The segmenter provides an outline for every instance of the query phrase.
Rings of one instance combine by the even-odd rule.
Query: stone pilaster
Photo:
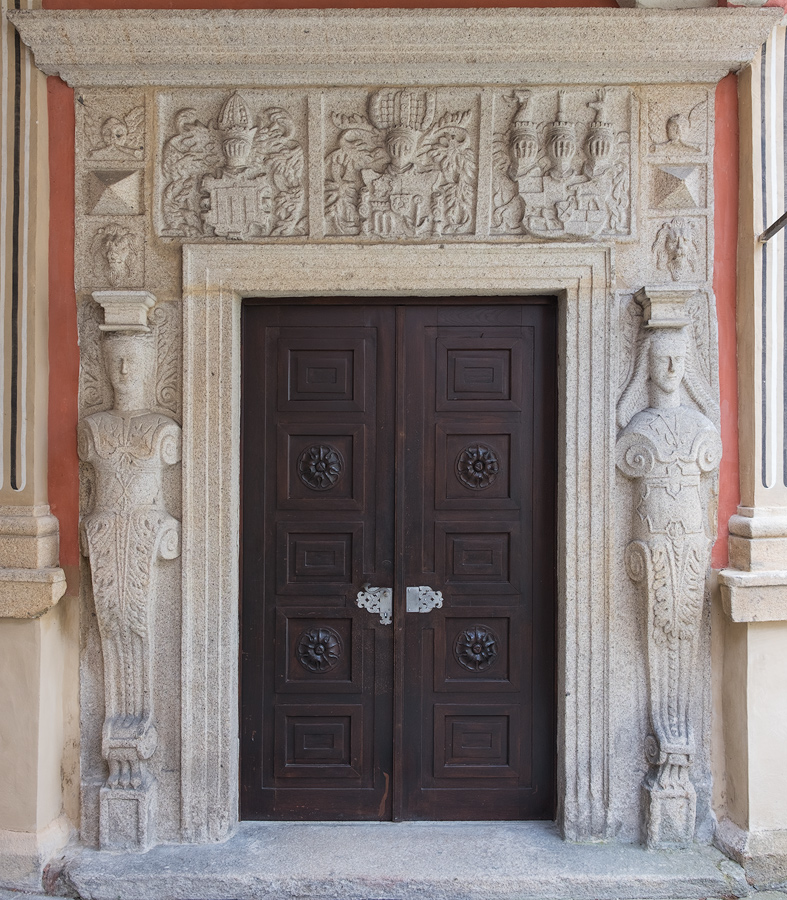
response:
[[[55,606],[66,591],[66,578],[59,564],[59,524],[47,505],[47,477],[48,309],[48,145],[46,80],[33,64],[32,56],[5,19],[6,0],[0,6],[0,96],[4,117],[0,127],[1,206],[0,307],[2,314],[0,337],[0,713],[4,733],[14,737],[0,742],[0,771],[10,773],[0,794],[0,887],[38,887],[45,862],[68,839],[69,825],[62,817],[61,773],[65,714],[63,669],[66,653],[64,612]],[[22,1],[24,8],[40,4]]]
[[[787,741],[787,695],[784,690],[787,653],[787,444],[785,440],[785,327],[784,230],[765,243],[758,236],[784,211],[782,185],[784,166],[785,28],[777,27],[741,80],[739,91],[741,118],[741,186],[737,314],[741,507],[729,523],[729,567],[719,574],[721,600],[727,619],[725,639],[724,718],[728,803],[715,838],[718,845],[746,867],[748,879],[763,886],[787,878],[787,783],[784,778],[782,754],[775,750]]]

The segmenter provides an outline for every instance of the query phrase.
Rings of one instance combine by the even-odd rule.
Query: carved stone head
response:
[[[649,352],[650,402],[652,407],[677,406],[680,402],[679,389],[685,375],[688,344],[684,328],[652,329]]]
[[[676,218],[661,225],[652,248],[656,253],[656,265],[658,269],[667,269],[673,281],[681,281],[691,278],[697,267],[698,244],[696,223],[688,219]]]
[[[155,357],[155,348],[151,335],[122,333],[111,333],[104,336],[103,344],[105,368],[114,393],[114,408],[125,412],[147,409],[151,406],[148,388],[153,372]]]
[[[125,149],[125,145],[128,134],[128,128],[124,122],[119,119],[114,117],[110,117],[105,120],[101,128],[101,137],[105,147]]]
[[[94,244],[98,252],[103,259],[109,284],[114,287],[119,287],[128,283],[131,277],[132,266],[136,256],[134,244],[136,238],[127,228],[114,224],[109,224],[100,228],[97,233]]]

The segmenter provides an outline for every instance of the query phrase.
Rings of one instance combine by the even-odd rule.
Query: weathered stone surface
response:
[[[748,62],[782,12],[717,9],[686,11],[582,9],[479,10],[237,10],[11,11],[8,16],[34,51],[37,66],[48,74],[58,74],[73,86],[103,85],[372,84],[509,84],[714,82]]]
[[[564,898],[568,900],[620,900],[624,898],[691,898],[744,895],[748,889],[740,868],[713,849],[697,847],[679,852],[650,852],[640,847],[609,844],[565,845],[553,825],[542,823],[265,824],[245,822],[234,837],[222,844],[197,847],[157,846],[142,858],[85,851],[68,866],[68,877],[85,900],[165,900],[200,897],[215,900],[285,900],[305,897],[350,900],[393,898],[400,900],[514,900],[537,897]]]

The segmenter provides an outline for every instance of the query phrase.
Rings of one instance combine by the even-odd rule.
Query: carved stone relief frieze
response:
[[[305,100],[251,91],[226,94],[189,95],[190,105],[179,106],[176,97],[165,97],[160,110],[165,137],[161,152],[159,213],[161,236],[190,239],[208,237],[238,240],[266,237],[301,236],[307,233],[305,166]]]
[[[492,216],[491,232],[499,234],[524,234],[543,239],[605,239],[627,237],[631,232],[631,97],[627,90],[601,87],[593,91],[560,89],[550,91],[522,88],[500,96],[498,126],[495,135]]]
[[[348,103],[331,110],[331,121],[337,133],[325,157],[325,213],[327,234],[385,238],[435,237],[473,233],[474,227],[475,197],[477,181],[477,108],[471,97],[464,102],[431,89],[385,89],[372,93],[354,108]]]
[[[92,486],[81,523],[82,552],[89,558],[94,601],[103,655],[105,716],[102,732],[102,754],[108,766],[108,777],[100,792],[99,834],[102,849],[145,849],[155,842],[156,781],[146,765],[156,750],[157,734],[153,696],[154,611],[157,561],[176,558],[180,552],[180,524],[167,512],[163,491],[163,470],[181,461],[181,427],[169,416],[153,411],[152,385],[155,372],[156,341],[147,327],[122,324],[105,325],[102,346],[105,370],[113,395],[112,409],[92,413],[81,420],[78,429],[79,458],[88,468]],[[102,305],[129,301],[129,292],[113,292]],[[152,301],[145,292],[137,292],[142,310]]]
[[[651,256],[649,279],[655,281],[700,283],[705,281],[710,270],[708,264],[709,217],[712,204],[712,187],[709,176],[711,162],[709,133],[713,123],[712,98],[705,89],[680,87],[673,90],[649,94],[646,106],[646,152],[648,237]]]
[[[694,693],[696,658],[705,592],[705,578],[715,531],[715,505],[711,501],[722,450],[718,425],[718,410],[707,375],[708,361],[698,349],[698,338],[707,337],[707,323],[703,321],[703,303],[688,291],[661,291],[657,288],[641,290],[635,299],[644,307],[639,334],[630,333],[638,315],[630,310],[624,320],[634,358],[617,409],[619,432],[616,448],[616,467],[635,484],[631,539],[624,552],[627,574],[639,587],[646,606],[647,658],[651,733],[644,739],[644,753],[650,768],[643,785],[646,798],[646,837],[649,847],[689,846],[694,838],[697,794],[688,774],[696,750],[690,705]]]

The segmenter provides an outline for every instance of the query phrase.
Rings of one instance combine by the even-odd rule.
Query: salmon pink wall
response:
[[[78,461],[76,453],[78,354],[76,331],[76,305],[73,282],[74,204],[74,129],[73,92],[57,78],[49,78],[50,169],[51,173],[49,495],[53,512],[61,522],[61,565],[78,564]],[[720,471],[719,536],[713,551],[713,566],[722,568],[727,562],[727,522],[739,503],[735,310],[738,172],[738,134],[736,78],[730,75],[720,83],[716,96],[715,205],[716,210],[714,287],[719,318],[720,380],[724,456]],[[144,0],[42,0],[44,9],[172,8],[382,8],[499,7],[617,7],[616,0],[450,0],[423,2],[419,0],[369,0],[363,3],[350,0]],[[787,0],[769,0],[769,4],[786,4]]]

